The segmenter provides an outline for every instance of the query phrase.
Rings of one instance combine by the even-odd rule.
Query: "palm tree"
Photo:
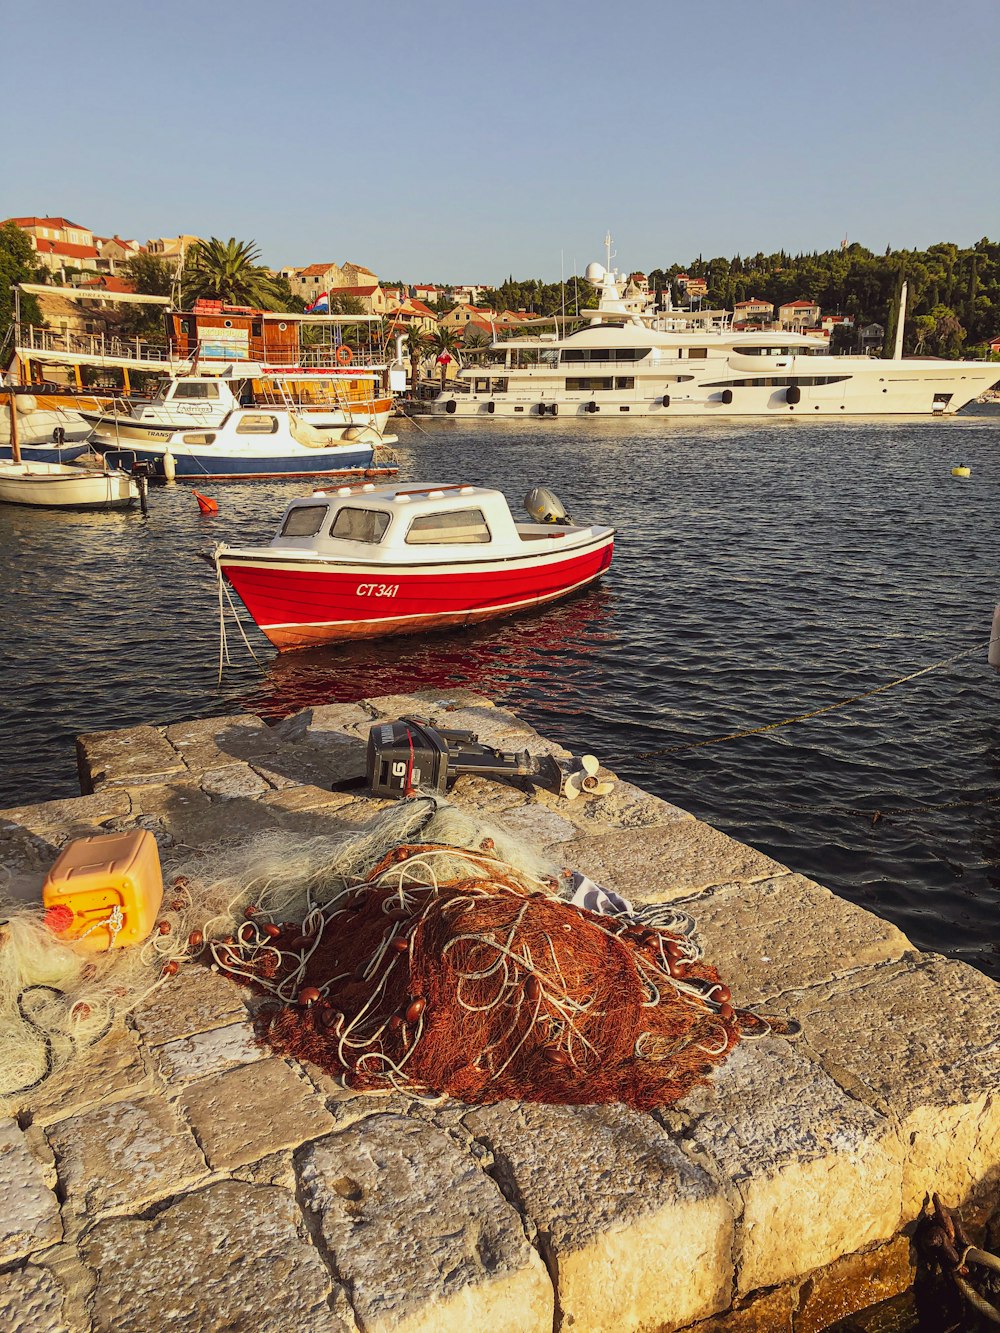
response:
[[[259,252],[254,242],[237,241],[233,236],[227,242],[214,237],[209,240],[199,242],[189,250],[184,283],[185,302],[190,304],[199,299],[221,300],[229,304],[249,306],[266,309],[280,308],[280,293],[269,271],[258,264]]]
[[[411,393],[415,393],[419,382],[420,364],[422,358],[427,349],[428,339],[424,330],[414,323],[408,326],[407,331],[408,351],[410,362]]]
[[[458,341],[454,330],[446,326],[439,325],[433,335],[433,346],[440,369],[442,391],[444,389],[447,376],[447,369],[450,362],[458,353]]]

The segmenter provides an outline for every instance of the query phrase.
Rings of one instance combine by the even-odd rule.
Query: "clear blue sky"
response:
[[[497,281],[509,274],[553,280],[602,257],[603,234],[612,229],[621,266],[647,269],[719,254],[826,249],[847,236],[876,250],[1000,236],[1000,3],[996,0],[622,0],[387,0],[332,4],[176,1],[158,5],[53,0],[41,7],[4,0],[0,8],[4,122],[0,215],[64,215],[102,233],[138,238],[185,233],[256,240],[268,265],[354,260],[392,281]]]

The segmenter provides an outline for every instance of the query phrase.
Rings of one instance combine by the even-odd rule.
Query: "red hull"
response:
[[[220,566],[262,632],[281,651],[355,639],[379,637],[473,624],[550,602],[598,579],[611,563],[614,536],[609,533],[584,550],[485,564],[479,568],[383,566],[290,568],[288,561],[221,556]]]

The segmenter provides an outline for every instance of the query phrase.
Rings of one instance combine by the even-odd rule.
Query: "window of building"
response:
[[[388,527],[390,520],[390,514],[354,506],[343,506],[338,511],[330,530],[330,536],[341,539],[376,544],[380,542]]]
[[[405,539],[407,544],[482,544],[491,541],[491,534],[482,511],[478,509],[463,510],[417,516],[411,523]]]
[[[278,422],[276,417],[264,414],[247,414],[240,419],[236,427],[236,434],[253,434],[260,435],[277,433],[278,427]]]

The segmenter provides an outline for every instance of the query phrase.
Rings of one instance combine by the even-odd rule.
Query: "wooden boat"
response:
[[[214,558],[218,574],[232,585],[262,632],[281,651],[362,638],[371,638],[473,624],[551,603],[597,580],[612,563],[614,528],[573,524],[557,504],[557,513],[529,501],[548,492],[531,492],[526,502],[533,522],[515,522],[502,492],[469,485],[369,485],[324,489],[290,503],[270,546],[245,548],[217,547]]]

